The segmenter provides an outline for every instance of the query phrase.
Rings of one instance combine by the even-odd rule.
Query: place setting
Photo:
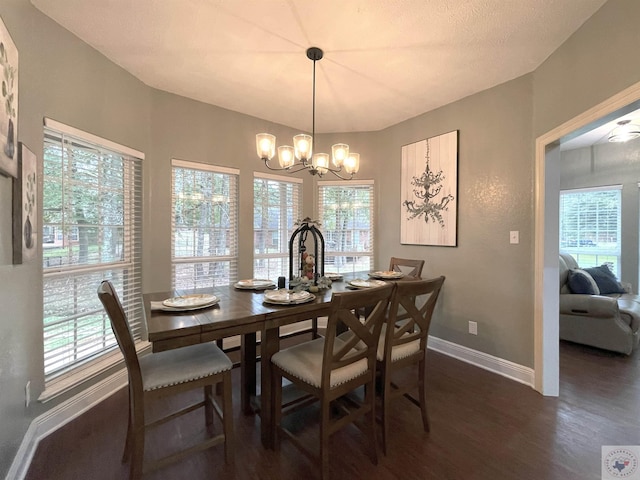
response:
[[[343,280],[343,275],[339,273],[333,272],[325,272],[324,277],[325,277],[332,281],[339,281]]]
[[[280,289],[276,290],[266,291],[264,294],[264,303],[279,305],[294,305],[301,304],[313,301],[317,297],[311,292],[304,290],[296,290],[296,291],[285,289]]]
[[[272,280],[266,279],[244,279],[246,280],[241,280],[235,283],[234,286],[235,288],[245,290],[264,290],[277,288],[275,284]]]
[[[377,287],[385,285],[387,283],[381,280],[373,279],[364,280],[366,279],[353,279],[348,284],[348,288],[353,289],[361,289]]]
[[[212,294],[203,294],[190,294],[172,297],[161,301],[151,301],[150,304],[151,310],[155,310],[176,312],[198,310],[214,306],[219,303],[219,298]]]
[[[369,273],[368,276],[374,279],[389,280],[393,279],[397,279],[404,278],[405,274],[398,271],[388,270],[386,271],[377,271]]]

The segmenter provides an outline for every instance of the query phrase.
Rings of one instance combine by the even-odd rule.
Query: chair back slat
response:
[[[398,282],[390,305],[386,335],[385,344],[391,348],[385,348],[385,357],[388,362],[393,347],[411,342],[420,339],[422,352],[426,346],[427,337],[436,303],[445,279],[444,275],[436,278],[425,280]],[[398,313],[401,306],[404,310],[400,319]],[[425,296],[429,296],[419,307],[418,302],[425,300]]]
[[[140,368],[136,351],[135,344],[129,325],[128,320],[118,296],[111,282],[107,280],[103,280],[98,288],[98,296],[104,307],[110,320],[111,327],[124,358],[129,374],[131,380],[139,380],[141,384]]]
[[[416,259],[408,259],[393,257],[391,257],[390,262],[389,270],[392,271],[407,273],[405,274],[410,277],[421,278],[422,272],[424,265],[425,261]],[[403,272],[402,267],[407,267],[413,269],[408,272]]]
[[[350,292],[333,293],[327,324],[327,328],[324,345],[324,352],[322,378],[322,385],[329,385],[332,370],[350,365],[363,359],[367,359],[370,371],[375,371],[375,354],[381,331],[395,286],[394,282],[383,286]],[[352,333],[346,337],[340,336],[345,343],[341,348],[335,349],[336,332],[340,323]],[[363,321],[353,312],[368,306],[371,311]]]

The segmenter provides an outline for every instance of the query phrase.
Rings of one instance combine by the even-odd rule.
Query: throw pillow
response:
[[[587,268],[583,269],[590,274],[596,283],[601,294],[624,293],[626,292],[613,273],[606,264],[604,264],[598,267]]]
[[[597,284],[594,279],[589,273],[582,269],[569,269],[568,282],[569,290],[574,294],[581,294],[598,295],[600,291]]]

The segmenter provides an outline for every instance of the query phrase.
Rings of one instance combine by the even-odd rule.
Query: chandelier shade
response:
[[[617,121],[617,126],[611,131],[608,137],[608,142],[624,142],[640,137],[640,126],[631,122],[630,120],[623,120],[618,122]]]
[[[321,177],[328,172],[344,180],[351,180],[359,169],[360,158],[359,154],[350,151],[348,145],[343,143],[334,144],[331,148],[331,166],[329,162],[329,155],[325,153],[313,153],[315,133],[315,88],[316,82],[315,65],[323,56],[323,51],[316,47],[312,47],[307,50],[307,57],[313,61],[313,87],[312,110],[312,134],[298,134],[293,137],[293,146],[284,145],[277,148],[278,154],[278,166],[273,166],[270,162],[274,157],[276,149],[276,137],[268,133],[260,133],[256,135],[256,146],[258,157],[264,161],[266,167],[271,170],[284,170],[293,173],[306,169],[312,174]],[[345,173],[349,176],[344,176],[340,174]]]

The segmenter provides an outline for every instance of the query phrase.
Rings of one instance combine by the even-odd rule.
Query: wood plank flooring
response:
[[[431,433],[423,433],[417,408],[403,398],[393,404],[389,453],[375,466],[371,461],[359,430],[350,426],[332,437],[331,478],[339,479],[468,480],[534,480],[601,479],[601,445],[640,445],[640,353],[627,357],[561,341],[561,393],[559,398],[545,398],[530,388],[438,353],[428,351],[429,408],[431,421]],[[128,478],[128,467],[120,462],[127,421],[127,397],[125,388],[42,441],[38,447],[26,480],[111,480]],[[318,479],[318,471],[285,440],[279,452],[262,449],[258,416],[244,416],[239,409],[239,371],[234,372],[234,397],[236,446],[235,465],[225,466],[221,447],[197,454],[182,462],[145,476],[145,480],[199,479]],[[148,437],[148,454],[156,456],[184,439],[186,432],[204,433],[203,413],[197,411],[177,425],[165,425]]]

